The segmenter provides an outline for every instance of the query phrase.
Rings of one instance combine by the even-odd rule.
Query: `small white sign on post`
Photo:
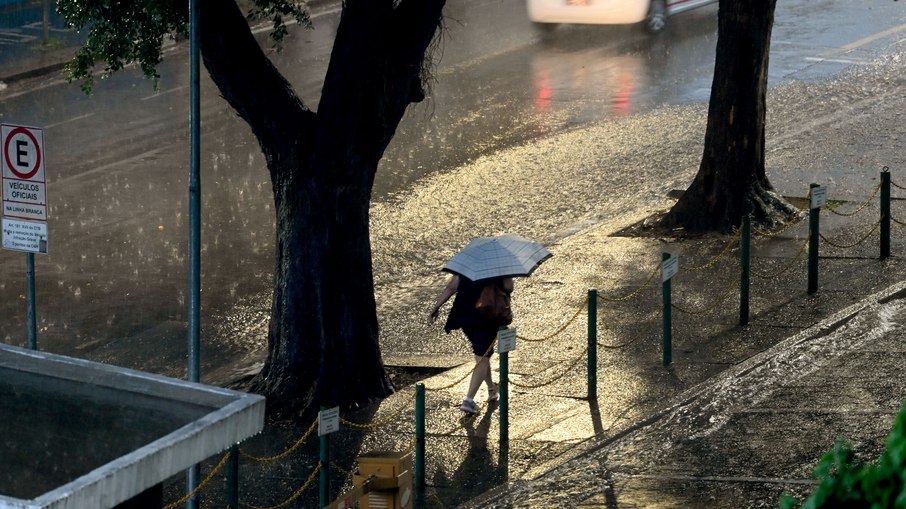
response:
[[[4,249],[35,253],[47,254],[47,222],[25,221],[3,218],[2,223],[2,246]]]
[[[517,333],[515,328],[506,328],[506,329],[499,331],[497,336],[498,348],[500,353],[510,352],[516,349],[516,337]]]
[[[810,209],[816,209],[825,206],[827,199],[827,189],[822,186],[811,188],[810,193]]]
[[[334,407],[332,408],[324,409],[319,412],[318,435],[322,436],[339,431],[339,407]]]
[[[678,256],[675,256],[663,261],[662,270],[662,282],[667,282],[678,273],[679,269],[679,260]]]

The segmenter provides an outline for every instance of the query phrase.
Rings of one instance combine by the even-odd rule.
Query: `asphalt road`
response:
[[[451,177],[444,185],[481,187],[481,180],[456,176],[486,155],[515,154],[529,145],[605,121],[626,134],[618,151],[658,144],[644,129],[633,130],[634,119],[660,112],[676,121],[683,116],[670,108],[698,105],[707,100],[716,34],[716,6],[673,17],[669,31],[656,39],[645,36],[638,27],[563,26],[543,37],[528,23],[522,2],[481,0],[450,3],[430,101],[411,108],[380,167],[374,197],[375,266],[386,356],[397,358],[410,352],[412,328],[398,324],[398,314],[419,315],[413,308],[439,283],[436,272],[439,262],[471,236],[499,230],[518,230],[551,242],[602,216],[591,202],[561,205],[564,195],[543,195],[558,214],[498,220],[493,206],[472,217],[418,200],[439,175]],[[41,348],[182,377],[184,359],[187,181],[187,71],[185,47],[173,46],[163,61],[158,92],[132,68],[99,82],[90,97],[54,76],[18,83],[0,91],[0,120],[44,128],[50,210],[50,255],[37,257],[39,344]],[[222,381],[234,375],[227,366],[260,358],[264,342],[272,271],[273,223],[270,188],[261,154],[249,132],[206,80],[202,82],[203,248],[204,371],[208,381]],[[819,82],[875,59],[906,27],[899,3],[792,2],[779,5],[773,38],[770,80],[775,87],[792,81]],[[275,59],[304,100],[315,108],[338,14],[335,6],[315,11],[316,31],[297,31]],[[1,252],[0,304],[7,319],[0,323],[0,338],[9,344],[25,343],[24,262],[21,253]],[[676,187],[668,170],[657,185],[635,189],[631,199],[614,206],[615,213],[627,212],[663,197],[661,186]],[[461,342],[447,338],[427,348],[434,355],[460,353]],[[426,220],[400,228],[395,207]],[[538,148],[504,163],[517,170],[544,148]],[[613,183],[599,182],[595,190],[603,197],[614,193]]]

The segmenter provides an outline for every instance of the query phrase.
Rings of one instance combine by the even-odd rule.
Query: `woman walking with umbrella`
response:
[[[461,329],[470,342],[475,358],[475,365],[467,393],[459,409],[470,415],[479,413],[474,399],[483,382],[487,385],[489,403],[498,400],[497,385],[493,382],[490,365],[490,359],[499,327],[507,324],[513,319],[489,319],[480,308],[487,298],[482,296],[483,291],[489,294],[496,293],[509,308],[509,296],[514,289],[513,276],[528,276],[538,265],[551,256],[550,252],[539,244],[513,234],[496,237],[486,237],[475,239],[447,263],[442,270],[453,273],[428,316],[432,324],[438,317],[440,309],[452,296],[456,296],[444,327],[445,332]]]

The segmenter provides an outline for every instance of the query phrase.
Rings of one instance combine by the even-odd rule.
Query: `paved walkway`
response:
[[[814,489],[813,468],[839,437],[850,441],[862,461],[876,459],[906,391],[903,323],[906,319],[905,283],[899,283],[843,310],[673,399],[666,409],[620,436],[600,439],[569,461],[531,480],[519,481],[470,502],[467,507],[605,507],[610,508],[775,507],[782,493],[803,496]]]

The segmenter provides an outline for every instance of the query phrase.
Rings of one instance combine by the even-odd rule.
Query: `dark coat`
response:
[[[445,324],[444,329],[447,333],[457,329],[489,328],[496,331],[498,326],[486,322],[476,309],[475,305],[479,298],[484,287],[489,283],[495,284],[507,291],[503,286],[503,278],[483,279],[479,281],[471,281],[461,275],[452,307]]]
[[[481,318],[475,308],[475,304],[478,300],[485,282],[486,281],[474,282],[460,275],[458,287],[451,310],[447,318],[444,328],[445,332],[449,333],[454,330],[466,327],[473,327],[481,324]]]

